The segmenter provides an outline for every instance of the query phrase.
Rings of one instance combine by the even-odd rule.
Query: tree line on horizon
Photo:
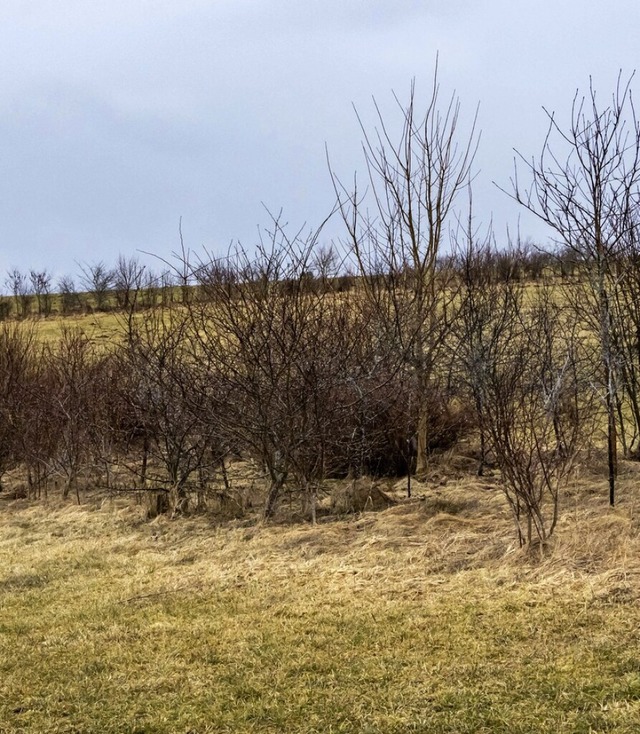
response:
[[[57,279],[48,268],[22,270],[16,266],[7,271],[4,281],[5,295],[0,298],[0,320],[11,318],[20,320],[32,317],[69,316],[94,312],[103,312],[129,309],[135,297],[135,308],[151,308],[157,305],[165,306],[180,297],[180,288],[183,284],[170,267],[157,273],[134,256],[130,257],[120,254],[112,267],[103,260],[87,263],[79,263],[77,276],[66,274]]]
[[[188,291],[198,291],[197,278],[190,273],[178,272],[176,263],[171,263],[160,272],[155,271],[135,256],[127,256],[121,253],[113,266],[102,260],[78,264],[78,275],[67,274],[56,279],[48,268],[23,270],[14,266],[7,271],[4,282],[5,295],[0,297],[0,321],[11,319],[20,320],[32,318],[62,317],[99,312],[111,312],[146,309],[182,301]],[[494,266],[503,278],[512,277],[533,281],[541,280],[545,274],[553,273],[565,279],[576,273],[576,262],[571,252],[541,247],[527,241],[519,244],[517,253],[508,245],[502,248],[497,247],[489,254]],[[358,274],[346,262],[344,258],[340,258],[342,265],[333,275],[331,286],[334,290],[343,291],[354,287],[358,281]],[[454,264],[454,256],[450,254],[439,258],[439,267],[443,268]],[[316,271],[310,266],[305,276],[310,286],[316,278]],[[334,260],[338,259],[337,250],[332,243],[324,249],[333,252]]]

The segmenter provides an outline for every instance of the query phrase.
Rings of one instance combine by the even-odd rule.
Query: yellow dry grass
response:
[[[118,338],[123,332],[123,316],[115,312],[99,312],[92,314],[88,314],[68,316],[55,316],[39,319],[28,320],[26,324],[33,324],[36,336],[44,342],[54,343],[61,337],[63,329],[79,330],[83,332],[99,345],[111,343],[114,338]]]
[[[0,732],[510,732],[640,731],[640,495],[634,473],[621,480],[619,508],[609,510],[601,479],[578,483],[568,494],[555,541],[543,556],[519,551],[501,494],[494,484],[462,477],[441,487],[416,485],[418,497],[379,513],[309,525],[216,524],[210,516],[144,521],[140,507],[107,501],[84,506],[31,504],[4,500],[0,503]]]

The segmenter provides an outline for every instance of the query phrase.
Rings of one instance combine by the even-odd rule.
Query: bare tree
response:
[[[127,319],[127,341],[119,353],[127,379],[121,381],[119,388],[133,413],[136,432],[143,437],[143,456],[139,476],[141,485],[145,485],[149,479],[158,493],[158,510],[185,511],[188,504],[188,481],[209,460],[210,436],[207,432],[209,426],[200,420],[200,415],[190,409],[190,394],[196,391],[193,366],[189,355],[188,320],[181,309],[148,311],[141,319]],[[148,476],[148,458],[165,471]]]
[[[21,324],[3,324],[0,328],[0,492],[2,488],[2,480],[5,473],[16,466],[24,457],[22,440],[26,424],[29,422],[28,399],[38,356],[34,347],[34,330]]]
[[[432,89],[424,112],[418,112],[415,87],[412,83],[407,105],[396,99],[400,117],[400,132],[396,140],[375,99],[378,126],[370,133],[360,115],[369,192],[365,196],[356,185],[349,191],[332,172],[333,183],[347,234],[347,242],[355,258],[367,298],[376,313],[381,343],[393,346],[401,362],[414,372],[417,385],[417,472],[426,469],[429,439],[428,395],[432,391],[437,355],[444,334],[446,305],[451,303],[451,293],[437,269],[438,258],[458,194],[468,185],[478,141],[475,117],[467,134],[460,133],[460,103],[454,93],[442,108],[437,63]]]
[[[306,512],[315,520],[317,494],[335,459],[334,442],[346,444],[343,419],[353,414],[357,396],[349,395],[349,402],[342,401],[349,391],[349,369],[360,328],[350,304],[335,297],[326,260],[316,279],[310,279],[319,229],[306,236],[299,232],[291,235],[276,216],[254,256],[239,245],[227,258],[202,260],[193,271],[203,297],[188,303],[192,323],[193,353],[198,356],[201,389],[206,392],[197,401],[206,405],[208,385],[213,384],[213,392],[225,396],[226,403],[209,414],[215,414],[228,444],[244,452],[263,467],[269,482],[263,516],[271,517],[286,486],[295,485],[301,492]]]
[[[26,275],[16,268],[9,271],[5,282],[11,293],[14,299],[16,318],[26,318],[30,313],[32,297],[32,293],[29,287],[29,281]]]
[[[616,356],[617,374],[620,389],[617,395],[617,409],[621,444],[626,457],[638,457],[640,450],[640,223],[636,212],[636,224],[630,227],[620,249],[615,265],[617,272],[617,286],[613,289],[611,302],[612,318],[611,341],[613,350]]]
[[[451,350],[451,363],[454,368],[460,392],[469,396],[469,401],[475,412],[475,422],[479,430],[480,455],[477,473],[482,477],[486,465],[489,446],[486,428],[485,389],[485,374],[490,360],[496,358],[496,350],[502,347],[502,336],[512,330],[518,312],[512,306],[519,303],[524,285],[516,276],[518,257],[513,248],[499,264],[493,244],[493,235],[490,228],[482,238],[475,232],[471,211],[465,227],[459,227],[454,237],[456,245],[456,268],[459,281],[459,308],[453,324],[451,338],[448,342]],[[504,263],[510,264],[505,272]]]
[[[20,458],[25,470],[30,496],[34,498],[47,497],[51,481],[58,475],[57,463],[61,442],[61,429],[60,418],[55,399],[57,384],[55,377],[55,368],[51,359],[51,345],[34,341],[31,348],[33,361],[27,386],[21,400],[21,420],[16,432],[16,437],[20,443]]]
[[[31,289],[35,295],[37,303],[38,314],[42,316],[46,316],[50,315],[52,306],[52,296],[51,291],[52,275],[46,269],[38,271],[31,269],[29,276],[31,284]]]
[[[502,476],[504,493],[512,512],[520,545],[531,544],[535,538],[543,545],[552,534],[557,523],[561,490],[566,483],[585,434],[589,435],[594,427],[588,421],[591,403],[585,395],[588,391],[579,360],[579,326],[574,313],[555,304],[549,287],[538,289],[524,300],[524,289],[514,290],[504,286],[501,291],[494,292],[496,310],[500,315],[494,322],[485,358],[476,366],[482,398],[481,424],[488,437]]]
[[[171,304],[174,300],[176,284],[173,272],[169,269],[164,269],[159,276],[160,292],[161,305],[165,307]]]
[[[287,438],[293,416],[288,411],[290,394],[281,388],[293,378],[300,325],[294,312],[300,303],[298,299],[300,274],[310,257],[311,248],[305,243],[294,242],[293,247],[279,239],[281,232],[277,224],[268,244],[262,244],[255,260],[240,245],[224,263],[214,261],[200,263],[195,271],[206,298],[188,301],[196,345],[194,349],[207,358],[203,362],[209,375],[217,375],[229,397],[229,409],[221,415],[225,432],[233,444],[241,446],[263,466],[269,478],[269,488],[264,513],[267,518],[273,515],[285,483],[291,471],[290,453]]]
[[[144,283],[145,266],[141,264],[137,258],[133,257],[128,258],[120,253],[113,274],[113,286],[118,307],[126,311],[132,308],[135,308],[138,297]]]
[[[114,280],[114,272],[106,266],[103,261],[90,264],[83,264],[79,265],[81,273],[80,278],[83,285],[94,298],[96,309],[100,311],[108,309],[109,303],[109,294],[113,286]]]
[[[161,276],[149,268],[145,268],[139,298],[139,304],[141,308],[154,308],[162,298],[162,293]],[[163,305],[169,305],[167,300]]]
[[[68,315],[81,309],[81,302],[80,297],[76,290],[75,284],[72,276],[68,275],[63,275],[58,282],[58,290],[60,302],[60,310],[63,315]]]
[[[612,340],[612,301],[621,281],[615,265],[620,245],[628,235],[640,197],[638,189],[640,181],[640,124],[636,116],[631,93],[631,77],[625,84],[620,73],[616,88],[609,103],[602,108],[591,81],[587,95],[575,94],[568,126],[562,127],[553,113],[548,113],[549,127],[539,158],[530,160],[520,157],[531,179],[529,187],[520,183],[517,170],[512,183],[512,196],[552,228],[559,242],[580,261],[583,286],[573,303],[580,304],[597,339],[600,352],[601,376],[607,419],[609,502],[614,505],[617,468],[616,408],[618,401],[618,381],[616,357]],[[589,299],[589,307],[584,306],[585,298]]]
[[[82,471],[88,467],[90,462],[89,440],[91,408],[90,401],[90,390],[92,383],[92,366],[96,358],[93,342],[82,330],[63,328],[59,342],[51,347],[49,359],[50,382],[46,394],[43,399],[54,416],[59,445],[53,460],[54,469],[64,480],[63,496],[66,498],[72,491],[80,503],[80,494],[79,479]]]

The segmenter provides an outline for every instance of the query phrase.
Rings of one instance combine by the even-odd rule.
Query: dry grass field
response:
[[[98,312],[91,314],[86,314],[62,317],[57,315],[46,318],[29,320],[25,323],[29,324],[33,323],[35,334],[44,342],[55,343],[60,337],[64,328],[82,331],[99,345],[103,344],[107,345],[120,337],[123,332],[124,317],[116,312]]]
[[[501,493],[494,483],[462,477],[417,486],[414,500],[401,500],[391,508],[318,524],[261,524],[248,520],[218,525],[209,516],[146,521],[138,505],[96,497],[85,505],[35,504],[0,496],[0,732],[190,732],[398,732],[638,732],[640,728],[640,491],[633,465],[627,467],[620,484],[620,506],[608,509],[603,479],[593,477],[576,484],[566,496],[559,528],[544,556],[518,549]]]

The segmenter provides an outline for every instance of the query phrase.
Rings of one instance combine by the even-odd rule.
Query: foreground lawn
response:
[[[640,728],[640,546],[632,488],[618,510],[607,511],[605,497],[588,494],[585,504],[577,493],[567,504],[554,548],[543,559],[526,557],[513,545],[513,531],[497,490],[461,483],[434,496],[354,519],[309,526],[217,528],[207,517],[143,522],[136,507],[48,507],[0,501],[0,732],[337,732],[637,732]]]

